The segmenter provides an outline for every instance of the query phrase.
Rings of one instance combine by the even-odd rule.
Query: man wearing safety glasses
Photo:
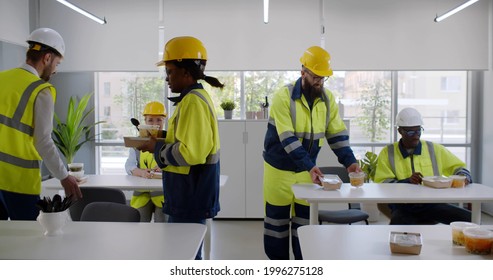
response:
[[[461,175],[466,177],[466,185],[472,182],[471,174],[464,163],[442,145],[420,139],[422,131],[423,120],[420,113],[415,108],[405,108],[399,112],[396,118],[396,126],[401,137],[400,141],[383,148],[379,155],[374,180],[376,182],[421,184],[423,176],[442,176]],[[386,214],[390,208],[390,224],[433,224],[440,223],[449,224],[455,221],[471,221],[471,211],[451,204],[437,203],[429,204],[379,204],[379,209]]]
[[[300,59],[301,67],[301,77],[289,84],[281,88],[274,94],[264,145],[264,204],[265,208],[264,229],[264,249],[267,256],[271,259],[289,259],[290,235],[292,239],[292,251],[295,259],[302,259],[297,232],[297,228],[309,223],[309,205],[305,200],[295,199],[291,187],[294,183],[312,183],[321,184],[320,179],[323,175],[317,164],[318,153],[326,140],[341,164],[350,172],[361,171],[359,166],[349,145],[349,135],[346,127],[339,115],[339,109],[333,94],[328,90],[324,88],[324,81],[333,74],[330,64],[330,56],[328,52],[319,46],[312,46],[305,51]]]

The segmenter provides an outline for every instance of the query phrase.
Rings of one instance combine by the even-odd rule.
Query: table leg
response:
[[[310,218],[310,224],[313,225],[317,225],[318,223],[318,203],[316,202],[311,202],[310,205],[310,215],[309,220]]]
[[[204,240],[203,247],[203,259],[206,260],[210,260],[211,242],[212,219],[206,219],[206,226],[207,228]]]
[[[481,224],[481,202],[472,202],[471,213],[471,221],[479,225]]]

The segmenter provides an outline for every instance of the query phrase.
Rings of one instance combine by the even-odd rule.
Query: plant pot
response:
[[[233,111],[231,110],[224,110],[224,115],[225,119],[232,119],[232,115]]]
[[[247,111],[246,114],[246,119],[255,119],[256,113],[257,112],[251,111]]]
[[[256,114],[256,119],[264,119],[264,112],[262,111],[257,111]]]

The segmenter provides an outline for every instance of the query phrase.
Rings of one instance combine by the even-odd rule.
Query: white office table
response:
[[[89,187],[101,187],[114,188],[129,191],[135,190],[140,191],[148,190],[155,191],[162,191],[163,186],[161,179],[146,179],[146,178],[128,175],[86,175],[87,181],[81,184],[80,186]],[[211,237],[212,226],[211,225],[211,219],[207,219],[207,230],[204,242],[204,259],[210,259]],[[42,187],[46,189],[57,190],[61,190],[62,188],[59,179],[53,178],[42,182]],[[226,183],[228,179],[228,175],[220,175],[220,187],[223,187]]]
[[[362,187],[356,188],[347,183],[343,183],[340,190],[330,191],[325,191],[319,185],[313,184],[294,184],[292,187],[295,198],[306,200],[310,203],[310,224],[318,224],[318,203],[342,202],[349,203],[375,202],[384,203],[444,203],[467,202],[472,204],[472,222],[479,224],[481,223],[481,202],[493,201],[493,187],[486,186],[481,184],[471,184],[464,188],[455,188],[437,189],[419,185],[400,183],[365,183]]]
[[[161,179],[146,179],[146,178],[128,175],[86,175],[87,181],[81,184],[80,186],[89,187],[100,187],[115,188],[120,189],[125,191],[142,190],[150,190],[157,191],[162,190],[163,187]],[[55,178],[50,179],[42,182],[42,187],[46,189],[57,190],[63,189],[59,180]],[[223,187],[227,181],[228,177],[227,175],[220,175],[220,186]]]
[[[309,225],[298,228],[298,233],[302,254],[304,260],[320,260],[324,259],[341,260],[388,260],[392,259],[403,260],[415,260],[419,259],[430,260],[493,260],[493,255],[477,255],[469,254],[463,246],[452,245],[452,235],[450,226],[446,225],[374,225],[370,226],[364,225]],[[421,233],[422,237],[422,247],[420,255],[392,254],[390,250],[389,237],[391,231],[408,232],[414,232]],[[492,225],[482,227],[493,229]]]
[[[58,236],[44,236],[44,228],[36,221],[0,221],[0,259],[30,259],[73,260],[101,260],[124,259],[130,260],[145,259],[160,259],[177,260],[194,259],[206,232],[206,226],[199,224],[136,223],[98,222],[68,222],[63,229],[63,234]]]

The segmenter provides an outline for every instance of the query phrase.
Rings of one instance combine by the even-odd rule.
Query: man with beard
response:
[[[328,52],[317,46],[312,46],[306,50],[300,59],[302,65],[300,78],[296,81],[281,88],[273,97],[268,126],[264,142],[264,203],[265,207],[264,230],[264,251],[270,259],[289,259],[289,250],[290,232],[292,237],[292,246],[295,259],[302,259],[297,232],[298,227],[309,224],[309,205],[306,201],[295,199],[291,187],[294,183],[312,183],[321,184],[320,177],[324,176],[316,164],[317,157],[325,137],[340,163],[346,167],[348,172],[362,171],[359,166],[349,145],[349,136],[344,123],[339,115],[339,110],[333,94],[323,87],[325,79],[333,74],[330,64],[330,56]]]
[[[26,56],[26,63],[18,68],[0,72],[0,95],[2,99],[0,106],[0,157],[0,212],[1,219],[20,220],[36,220],[39,210],[36,206],[41,190],[41,184],[40,161],[42,160],[54,176],[60,180],[67,196],[82,197],[76,178],[69,174],[60,157],[52,138],[54,104],[56,96],[56,89],[48,82],[64,56],[65,48],[63,38],[54,30],[47,28],[41,28],[32,32],[27,41],[29,46]]]
[[[401,136],[401,140],[383,148],[379,155],[374,180],[374,182],[422,184],[422,176],[441,176],[460,175],[465,176],[466,184],[472,183],[471,174],[464,163],[442,145],[420,139],[423,128],[423,121],[420,113],[415,108],[403,108],[396,117],[397,130]],[[466,209],[449,204],[441,203],[416,204],[412,203],[399,203],[397,204],[378,204],[379,209],[386,215],[390,209],[390,224],[433,224],[440,223],[449,224],[455,221],[471,221],[471,213]]]

